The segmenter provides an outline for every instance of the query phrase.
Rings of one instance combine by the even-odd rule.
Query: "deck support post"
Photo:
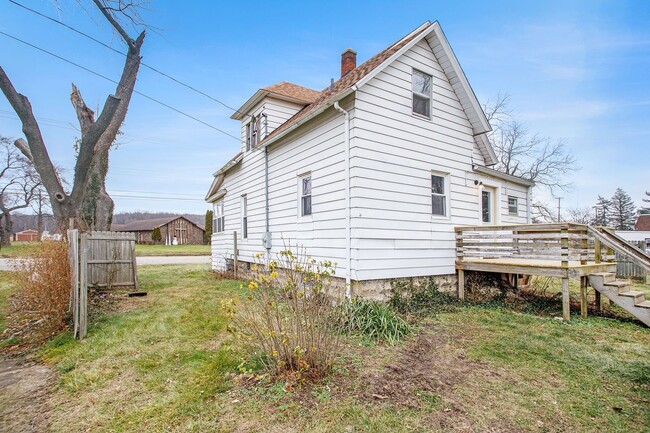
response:
[[[563,319],[566,321],[570,321],[570,308],[569,285],[569,278],[562,278],[562,301]]]
[[[588,315],[588,311],[587,288],[587,276],[580,276],[580,289],[581,311],[581,317],[586,319]]]
[[[457,275],[458,281],[458,299],[463,300],[465,296],[464,292],[465,280],[464,274],[464,270],[460,269],[458,269],[458,277]]]
[[[603,310],[603,302],[601,293],[596,290],[595,291],[595,300],[596,308],[598,312],[602,312]]]

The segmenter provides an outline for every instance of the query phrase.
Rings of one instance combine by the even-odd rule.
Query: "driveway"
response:
[[[211,261],[211,257],[207,255],[205,256],[137,256],[136,261],[138,266],[157,265],[180,264],[209,264]],[[0,271],[14,271],[18,263],[18,259],[0,258]]]

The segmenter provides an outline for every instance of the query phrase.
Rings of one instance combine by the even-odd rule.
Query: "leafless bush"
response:
[[[19,290],[18,294],[11,299],[6,333],[23,344],[38,344],[43,342],[65,329],[69,323],[70,281],[70,270],[68,256],[68,246],[67,242],[43,241],[31,256],[22,260],[20,266],[20,271],[16,275]]]
[[[328,261],[319,262],[306,255],[301,248],[297,253],[287,249],[280,252],[274,260],[262,263],[264,255],[258,255],[257,262],[252,268],[253,277],[248,284],[247,300],[228,300],[223,302],[224,309],[231,320],[231,329],[251,348],[258,361],[272,373],[289,375],[298,380],[317,379],[330,373],[333,359],[338,353],[340,334],[333,330],[336,299],[337,295],[332,279],[335,272],[333,263]]]

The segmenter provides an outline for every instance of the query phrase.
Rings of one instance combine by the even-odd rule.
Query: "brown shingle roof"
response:
[[[320,95],[321,92],[291,83],[286,81],[266,87],[261,90],[299,100],[309,104],[313,103]]]
[[[279,134],[310,114],[321,108],[336,99],[336,97],[351,87],[371,72],[403,47],[416,38],[429,28],[432,24],[427,22],[420,30],[409,37],[403,38],[348,73],[342,77],[331,86],[320,92],[318,98],[293,116],[277,128],[259,144],[263,144]]]
[[[650,214],[642,214],[640,215],[639,215],[635,224],[635,230],[640,231],[650,231]]]
[[[156,218],[152,219],[131,221],[125,224],[117,225],[112,225],[112,230],[122,232],[150,231],[157,227],[159,227],[179,218],[182,218],[197,226],[199,225],[182,216],[172,216],[170,217]]]

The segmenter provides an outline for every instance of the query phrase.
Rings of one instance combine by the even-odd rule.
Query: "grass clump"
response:
[[[379,302],[356,298],[344,303],[340,306],[339,326],[344,333],[356,334],[360,335],[369,340],[378,341],[385,341],[392,345],[398,342],[405,336],[411,333],[412,329],[410,325],[396,314],[390,306]]]

